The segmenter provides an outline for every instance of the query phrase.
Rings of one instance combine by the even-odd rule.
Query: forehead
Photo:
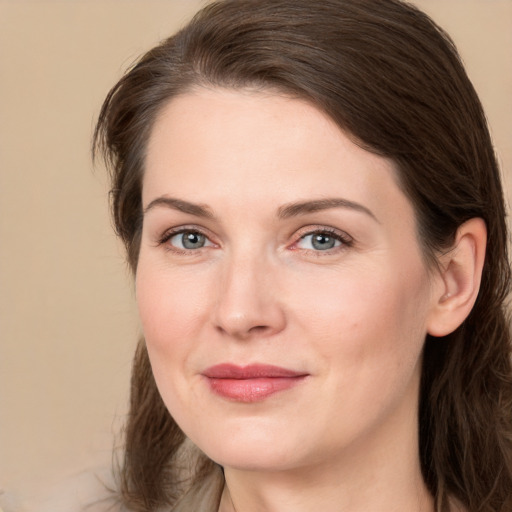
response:
[[[157,193],[153,186],[162,186],[164,182],[185,192],[199,193],[199,185],[208,183],[211,193],[228,181],[231,189],[237,185],[240,192],[252,190],[254,194],[261,189],[268,195],[272,191],[277,192],[279,186],[284,187],[280,192],[299,193],[298,186],[324,194],[321,189],[344,184],[362,190],[371,185],[377,189],[383,181],[395,181],[396,173],[392,162],[359,147],[325,114],[308,102],[273,93],[247,90],[198,89],[173,98],[162,110],[156,120],[149,139],[145,166],[144,195]]]

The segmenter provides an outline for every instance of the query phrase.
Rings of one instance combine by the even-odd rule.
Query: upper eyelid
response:
[[[304,236],[309,234],[325,232],[328,233],[337,234],[340,236],[345,236],[348,238],[353,238],[345,231],[331,226],[319,225],[307,225],[298,229],[294,229],[293,233],[300,233],[300,236]],[[169,234],[173,233],[176,234],[181,232],[192,231],[190,232],[196,231],[207,236],[212,232],[208,229],[194,224],[185,224],[183,225],[177,226],[166,229],[163,234]]]
[[[296,231],[298,234],[298,239],[317,233],[328,233],[326,234],[337,236],[343,239],[353,241],[353,237],[345,231],[334,227],[317,225],[315,226],[306,226]]]
[[[169,228],[163,231],[163,235],[171,234],[178,234],[184,232],[197,232],[202,234],[206,236],[209,236],[210,231],[205,228],[191,224],[189,225],[182,225]]]
[[[184,225],[170,228],[164,231],[161,235],[157,236],[159,244],[164,243],[170,240],[174,236],[178,235],[185,232],[196,232],[206,237],[210,242],[215,243],[212,239],[213,238],[209,231],[204,228],[192,225]]]

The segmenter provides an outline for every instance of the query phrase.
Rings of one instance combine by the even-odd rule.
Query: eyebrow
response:
[[[370,209],[360,204],[343,198],[326,198],[328,199],[311,200],[291,203],[281,206],[278,210],[277,216],[281,219],[286,219],[333,208],[342,208],[351,209],[366,214],[380,224],[380,222]],[[165,196],[161,196],[151,201],[142,213],[146,214],[149,211],[157,207],[164,207],[174,209],[192,215],[199,217],[213,219],[214,215],[208,206]]]
[[[314,200],[291,203],[283,206],[278,209],[278,218],[285,219],[319,211],[335,208],[344,208],[354,210],[366,214],[380,224],[380,222],[371,210],[361,204],[342,198],[325,198],[327,199]]]
[[[206,218],[214,218],[214,216],[210,209],[205,205],[193,203],[175,198],[165,196],[161,196],[151,201],[143,211],[144,215],[151,210],[159,206],[174,209],[194,216]]]

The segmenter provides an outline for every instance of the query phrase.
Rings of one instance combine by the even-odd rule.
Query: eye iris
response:
[[[333,248],[335,245],[336,239],[323,233],[319,233],[312,236],[312,245],[315,249],[322,250],[327,250]]]
[[[188,232],[182,234],[182,243],[184,248],[189,249],[195,249],[203,247],[205,244],[205,236],[199,233],[195,232]]]

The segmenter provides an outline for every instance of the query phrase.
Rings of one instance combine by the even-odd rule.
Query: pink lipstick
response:
[[[208,381],[211,390],[215,393],[230,400],[248,403],[260,401],[278,392],[289,389],[303,380],[308,374],[270,365],[255,364],[247,366],[238,366],[231,364],[221,364],[209,368],[202,373]]]

